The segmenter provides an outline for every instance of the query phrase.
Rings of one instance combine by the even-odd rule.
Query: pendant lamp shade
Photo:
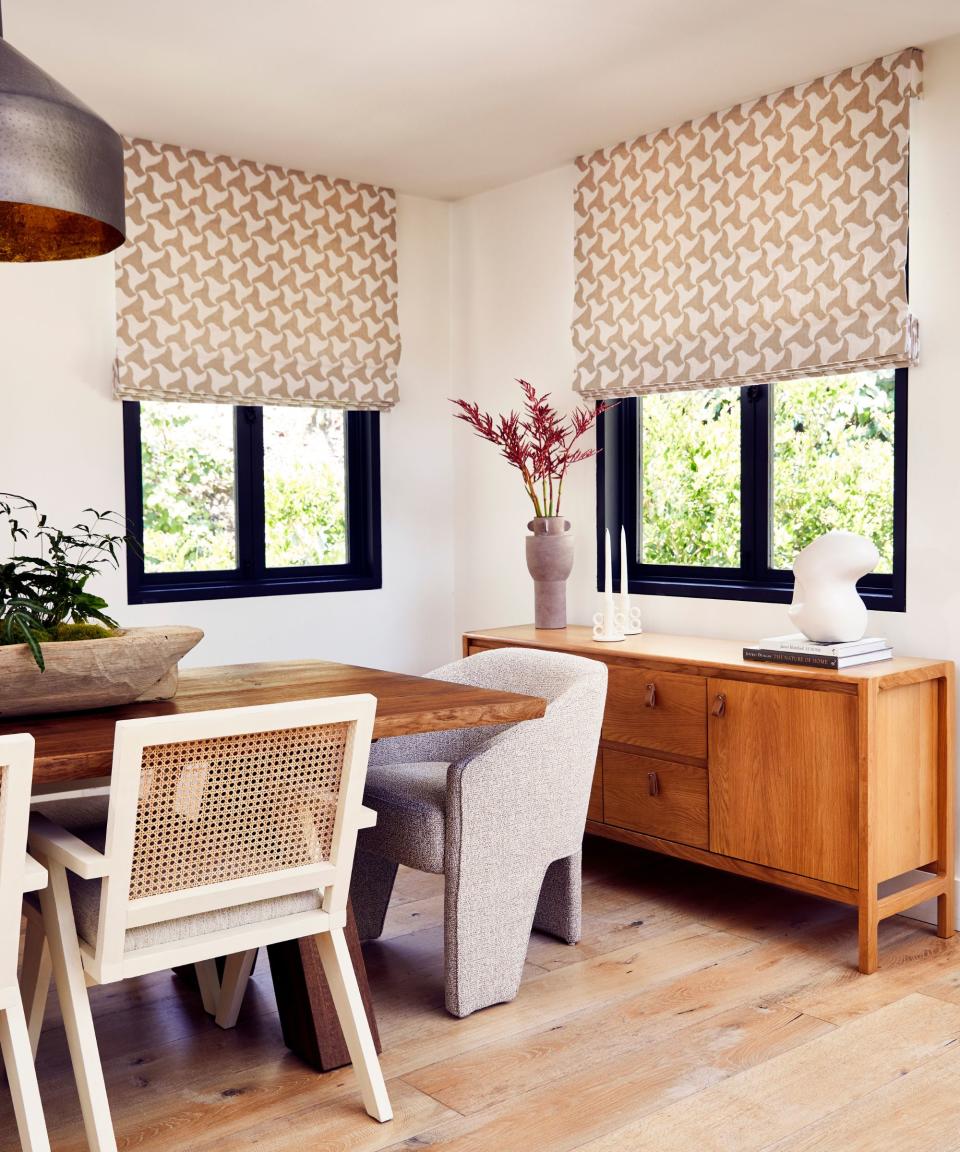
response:
[[[123,147],[120,136],[89,108],[5,41],[0,39],[0,261],[13,262],[74,259],[108,253],[123,243],[125,236]]]

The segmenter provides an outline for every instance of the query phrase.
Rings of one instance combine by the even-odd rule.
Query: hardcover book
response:
[[[779,663],[836,670],[877,661],[892,659],[893,650],[889,647],[875,649],[871,651],[840,655],[826,653],[762,647],[756,646],[743,648],[743,659],[753,661]]]
[[[836,656],[852,655],[880,650],[889,647],[887,639],[878,637],[865,637],[856,641],[832,643],[822,643],[810,640],[800,632],[792,634],[761,639],[756,646],[767,650],[798,651],[814,654]]]

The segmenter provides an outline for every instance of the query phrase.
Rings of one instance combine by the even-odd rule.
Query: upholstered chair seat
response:
[[[444,869],[445,831],[448,763],[442,761],[405,764],[371,765],[368,769],[364,803],[377,809],[379,834],[376,838],[377,850],[408,867],[431,873],[442,873]]]
[[[322,901],[316,890],[227,907],[200,914],[128,929],[125,935],[125,951],[132,951],[157,945],[174,943],[187,937],[198,937],[224,930],[318,909]],[[37,806],[36,810],[61,827],[65,828],[99,853],[105,850],[108,796],[99,796],[74,800],[55,801]],[[96,948],[100,917],[101,879],[86,880],[68,872],[68,883],[78,937],[92,948]],[[39,897],[31,892],[24,899],[39,912]]]

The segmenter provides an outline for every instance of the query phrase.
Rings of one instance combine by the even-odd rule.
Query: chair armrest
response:
[[[27,853],[24,874],[23,889],[24,893],[40,891],[46,888],[48,880],[47,870],[36,860]]]
[[[30,818],[28,837],[28,848],[44,859],[51,860],[65,867],[83,879],[96,879],[106,876],[109,870],[107,858],[75,835],[41,815],[34,813]]]
[[[361,829],[374,827],[377,822],[378,815],[377,811],[361,804],[357,827]]]

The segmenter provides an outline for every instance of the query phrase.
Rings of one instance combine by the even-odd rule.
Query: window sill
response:
[[[793,581],[764,583],[743,581],[672,577],[652,577],[629,580],[629,593],[638,595],[694,597],[698,598],[788,604],[793,600]],[[873,588],[858,588],[858,590],[868,609],[873,611],[906,612],[905,593],[892,588]],[[602,583],[598,582],[598,592],[603,590]]]
[[[365,576],[340,574],[323,577],[270,577],[257,580],[223,579],[201,579],[189,582],[173,580],[144,582],[136,588],[128,588],[127,604],[146,604],[285,595],[304,595],[324,593],[373,590],[382,588],[382,576],[378,573]]]

